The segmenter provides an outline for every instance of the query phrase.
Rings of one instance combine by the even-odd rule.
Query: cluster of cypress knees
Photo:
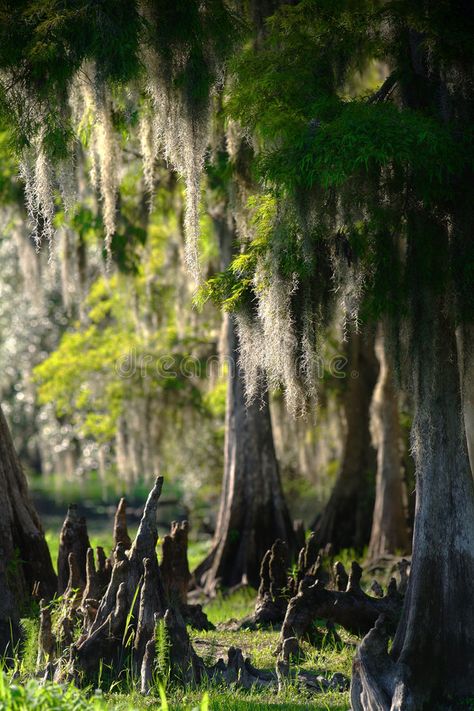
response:
[[[314,534],[309,537],[299,555],[297,567],[291,575],[288,546],[278,539],[262,560],[261,577],[254,613],[250,618],[225,624],[236,629],[280,628],[275,671],[257,670],[239,648],[230,647],[226,661],[220,659],[210,667],[194,650],[187,629],[188,625],[199,630],[214,629],[199,604],[189,604],[189,594],[194,585],[187,558],[188,522],[172,523],[170,533],[163,538],[161,564],[157,557],[157,509],[164,478],[158,477],[148,497],[135,539],[130,539],[127,529],[125,500],[121,499],[115,515],[114,528],[114,551],[109,559],[99,546],[95,554],[90,546],[85,518],[79,517],[76,506],[70,506],[61,531],[58,561],[58,599],[51,601],[41,600],[37,671],[45,680],[71,681],[78,685],[96,683],[105,670],[115,679],[132,667],[144,694],[150,693],[158,673],[157,642],[159,633],[165,641],[167,672],[174,682],[187,685],[213,679],[217,683],[250,688],[255,685],[281,689],[290,679],[314,691],[346,689],[350,681],[341,674],[325,675],[298,669],[294,663],[305,655],[300,643],[304,640],[318,646],[325,636],[342,645],[336,629],[337,624],[359,637],[371,631],[357,653],[364,654],[364,645],[377,644],[377,637],[392,635],[400,614],[407,583],[408,561],[398,562],[399,584],[392,577],[385,593],[377,582],[372,585],[373,595],[367,595],[360,586],[362,568],[354,561],[348,575],[341,562],[332,563],[330,550],[320,551]]]

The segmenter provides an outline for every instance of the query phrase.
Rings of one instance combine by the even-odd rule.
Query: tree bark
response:
[[[451,701],[474,696],[474,606],[471,592],[474,585],[474,484],[470,469],[462,420],[459,374],[454,329],[443,314],[442,306],[436,311],[428,306],[423,316],[424,333],[418,333],[418,350],[415,361],[415,417],[413,427],[413,439],[417,472],[417,495],[411,572],[402,616],[390,655],[386,651],[386,639],[381,622],[365,639],[355,660],[351,697],[354,711],[417,710],[451,706]]]
[[[474,358],[472,354],[474,353],[474,327],[471,325],[457,329],[457,336],[458,352],[460,363],[460,370],[463,398],[463,413],[469,459],[472,473],[474,477]]]
[[[30,497],[25,476],[15,451],[9,428],[0,407],[0,655],[10,655],[13,646],[19,637],[19,620],[22,607],[26,604],[34,589],[36,595],[46,598],[52,597],[56,591],[57,581],[42,527]]]
[[[238,361],[238,346],[233,317],[228,317],[228,339],[230,359],[236,372],[229,374],[227,399],[224,474],[220,506],[213,547],[210,555],[196,571],[196,577],[208,591],[213,591],[218,580],[223,586],[230,587],[244,580],[254,587],[258,587],[260,565],[266,552],[277,538],[284,540],[293,552],[295,536],[291,519],[285,502],[274,448],[268,398],[267,392],[247,406],[245,399],[243,376]]]
[[[406,496],[401,469],[401,454],[400,449],[401,439],[397,393],[394,385],[393,374],[382,326],[379,326],[375,349],[380,366],[379,375],[371,406],[371,429],[373,443],[377,450],[377,466],[375,502],[368,554],[368,559],[374,561],[384,556],[398,553],[405,554],[409,552],[410,548],[405,509]]]
[[[334,553],[346,547],[362,550],[369,540],[371,526],[374,494],[373,475],[375,468],[375,453],[372,446],[369,428],[369,414],[371,399],[377,376],[377,364],[374,352],[374,336],[370,333],[364,334],[352,332],[349,337],[349,348],[348,379],[345,406],[347,425],[347,433],[341,470],[329,500],[321,515],[314,525],[319,547],[324,548],[328,543],[332,544]]]
[[[274,445],[268,395],[264,390],[247,407],[243,375],[239,362],[238,341],[233,315],[225,315],[225,324],[227,345],[226,352],[229,367],[226,406],[224,471],[219,511],[211,554],[197,567],[193,578],[209,592],[214,591],[217,583],[229,587],[244,581],[258,589],[260,566],[267,551],[277,539],[285,540],[292,554],[296,551],[296,536],[283,493]],[[215,205],[212,217],[219,241],[221,269],[225,269],[231,260],[235,244],[234,226],[227,204]]]

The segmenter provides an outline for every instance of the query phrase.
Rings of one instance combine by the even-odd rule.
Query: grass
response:
[[[253,589],[244,587],[237,591],[231,595],[225,595],[220,593],[206,605],[205,610],[208,617],[211,622],[216,625],[220,623],[227,622],[234,619],[238,620],[248,616],[253,613],[256,592]]]
[[[160,690],[148,697],[143,697],[135,692],[127,694],[104,694],[98,691],[77,689],[72,685],[67,686],[50,683],[43,684],[32,678],[24,683],[16,683],[6,674],[0,674],[0,711],[143,711],[151,709],[155,711],[262,711],[267,708],[276,711],[347,711],[349,702],[340,694],[334,693],[307,696],[298,687],[291,687],[280,693],[259,694],[255,692],[238,692],[234,689],[178,690]]]
[[[95,530],[89,532],[91,547],[95,549],[99,546],[103,546],[106,556],[110,555],[113,545],[112,533],[109,531],[93,531]],[[59,545],[59,533],[57,530],[49,529],[45,533],[46,540],[49,548],[54,568],[57,573],[57,561]],[[129,532],[132,538],[135,536],[136,530],[131,528],[130,527]]]
[[[209,552],[211,544],[211,540],[209,537],[208,539],[194,540],[189,540],[188,551],[188,561],[190,570],[193,571],[197,566],[200,563],[204,560]]]

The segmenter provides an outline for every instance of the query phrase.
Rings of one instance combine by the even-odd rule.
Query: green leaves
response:
[[[466,132],[463,141],[456,140],[450,129],[431,118],[409,110],[402,111],[392,105],[371,105],[363,101],[339,102],[338,110],[327,119],[327,102],[319,112],[317,103],[313,104],[316,118],[314,124],[301,127],[300,131],[284,138],[277,147],[263,150],[258,159],[258,166],[262,178],[271,184],[282,186],[292,191],[300,187],[310,190],[316,185],[324,189],[339,188],[358,175],[368,178],[383,169],[400,168],[408,173],[426,201],[439,195],[440,190],[448,190],[450,178],[472,160],[472,131]]]
[[[447,228],[458,209],[459,195],[471,181],[473,159],[472,100],[467,95],[472,82],[471,49],[456,45],[455,36],[462,42],[466,35],[462,18],[453,19],[449,3],[436,3],[436,8],[409,2],[331,2],[323,0],[301,0],[296,4],[282,6],[268,22],[268,32],[260,42],[243,50],[232,63],[232,77],[226,101],[226,112],[249,132],[255,152],[253,171],[262,189],[275,198],[275,217],[267,222],[263,253],[259,254],[258,231],[254,225],[256,243],[248,245],[230,268],[206,286],[207,294],[231,309],[253,302],[257,286],[278,275],[299,277],[294,292],[296,305],[310,320],[322,307],[322,300],[335,301],[330,292],[356,293],[365,318],[378,317],[385,312],[400,316],[421,283],[438,293],[446,289],[461,295],[465,304],[473,285],[466,265],[466,241],[456,245]],[[380,102],[367,100],[377,71],[380,83],[388,71],[398,83]],[[421,50],[428,67],[415,67],[407,37],[407,26],[423,35]],[[444,25],[456,30],[447,37]],[[296,324],[302,313],[296,311],[293,315]],[[257,269],[267,275],[256,280]],[[406,101],[414,93],[416,101]]]

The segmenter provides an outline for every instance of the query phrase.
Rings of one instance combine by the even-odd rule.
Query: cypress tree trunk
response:
[[[415,362],[415,418],[413,428],[413,439],[417,472],[417,493],[411,573],[402,616],[390,655],[386,651],[386,640],[379,624],[363,641],[355,660],[351,696],[353,710],[374,711],[412,709],[451,708],[451,700],[474,696],[474,607],[472,596],[474,585],[474,484],[469,464],[462,418],[458,363],[454,330],[440,307],[437,313],[423,316],[425,327]]]
[[[245,580],[256,589],[259,584],[260,564],[266,552],[278,538],[287,542],[290,551],[295,552],[296,541],[293,526],[283,493],[274,445],[268,395],[263,391],[250,405],[246,405],[243,374],[239,364],[238,341],[233,317],[226,316],[227,353],[229,366],[226,406],[224,470],[219,511],[211,554],[198,566],[194,574],[195,580],[211,593],[218,583],[228,588]],[[233,222],[224,204],[215,206],[212,217],[219,239],[222,270],[229,264],[232,254],[234,239]]]
[[[348,379],[345,406],[347,426],[347,433],[341,470],[329,500],[314,528],[317,536],[318,544],[323,547],[331,543],[335,552],[343,548],[355,548],[361,550],[369,541],[371,526],[374,494],[373,475],[375,468],[375,452],[372,446],[369,425],[369,415],[371,399],[377,376],[377,364],[374,352],[374,336],[370,333],[363,334],[352,332],[349,337],[349,352]]]
[[[371,427],[373,443],[377,450],[376,494],[368,556],[369,560],[374,561],[388,554],[408,553],[410,546],[405,511],[405,502],[406,498],[402,476],[400,451],[401,437],[399,420],[398,399],[393,380],[393,375],[382,327],[380,324],[375,348],[380,367],[379,376],[373,397],[371,408]]]
[[[268,397],[266,393],[247,407],[245,400],[244,383],[238,360],[237,340],[233,319],[228,319],[228,340],[231,359],[236,365],[234,374],[229,377],[227,400],[224,474],[220,506],[212,552],[207,560],[196,572],[206,590],[213,590],[217,581],[226,587],[235,585],[246,579],[253,587],[258,587],[260,564],[266,552],[277,538],[284,539],[293,550],[295,542],[293,527],[283,494],[273,440]]]
[[[29,495],[26,479],[15,451],[8,425],[0,407],[0,654],[9,656],[12,650],[12,645],[19,639],[19,620],[22,607],[28,600],[35,585],[39,596],[48,598],[53,596],[57,587],[57,580],[53,569],[50,555],[39,519]]]
[[[472,193],[472,171],[471,167],[457,176],[454,184],[456,199],[452,204],[449,225],[443,224],[448,251],[436,255],[438,247],[422,240],[438,216],[415,205],[409,253],[414,296],[412,329],[416,336],[413,361],[415,415],[412,431],[416,468],[416,503],[411,572],[402,615],[390,654],[386,652],[386,638],[381,620],[362,642],[355,659],[351,695],[353,711],[391,711],[460,708],[474,696],[474,605],[472,594],[474,583],[474,482],[469,462],[464,421],[469,425],[469,396],[466,392],[472,370],[472,349],[461,338],[456,348],[455,321],[468,322],[472,328],[472,286],[466,278],[465,268],[472,263],[472,235],[474,220]],[[401,83],[401,98],[406,107],[436,112],[441,121],[472,119],[472,63],[452,62],[440,67],[430,62],[428,38],[418,28],[405,31],[407,56],[411,63],[412,77],[407,73]],[[439,295],[439,284],[425,286],[437,271],[436,260],[430,273],[420,268],[432,256],[450,260],[454,273],[454,288],[445,301]],[[436,6],[423,3],[427,17]],[[448,85],[447,78],[455,74],[458,82]],[[464,5],[455,17],[463,22]],[[452,312],[453,305],[457,307],[456,318]]]
[[[467,446],[471,469],[474,477],[474,358],[469,356],[474,350],[474,329],[471,325],[457,330],[458,352],[460,360],[463,394],[463,411],[464,423],[466,434]],[[464,353],[469,354],[466,358],[463,357]]]

